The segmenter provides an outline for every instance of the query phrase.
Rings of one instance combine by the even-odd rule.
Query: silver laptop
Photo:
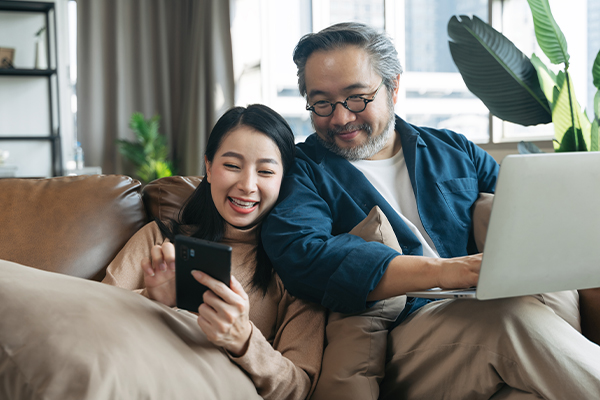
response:
[[[600,287],[600,152],[580,152],[576,153],[552,153],[520,155],[510,155],[504,158],[501,165],[485,243],[479,280],[476,288],[453,290],[434,289],[407,293],[407,296],[433,298],[474,298],[482,300],[577,289]]]

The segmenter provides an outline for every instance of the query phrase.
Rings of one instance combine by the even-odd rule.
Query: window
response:
[[[319,30],[334,23],[345,21],[359,21],[388,32],[396,44],[404,70],[396,112],[413,124],[448,128],[464,134],[475,142],[487,146],[500,146],[504,142],[516,142],[522,140],[544,140],[549,144],[553,134],[553,126],[523,127],[491,118],[487,109],[466,87],[452,60],[448,45],[447,24],[452,15],[476,15],[488,23],[490,14],[493,26],[506,34],[528,57],[533,52],[543,57],[534,36],[532,19],[527,0],[290,0],[283,2],[275,0],[231,0],[232,18],[232,32],[237,92],[236,103],[242,105],[257,102],[265,103],[279,112],[288,120],[299,142],[313,131],[305,104],[297,89],[296,68],[292,60],[294,46],[303,34]],[[550,0],[554,16],[566,36],[572,60],[571,70],[579,92],[577,98],[590,109],[595,91],[591,82],[591,66],[600,46],[600,31],[591,29],[600,17],[600,3],[596,0],[572,0],[568,2]],[[588,15],[584,19],[573,17]]]
[[[571,0],[567,2],[558,0],[549,0],[554,18],[566,37],[568,46],[568,50],[571,57],[569,70],[573,79],[576,96],[582,107],[588,109],[588,116],[592,114],[593,97],[596,91],[592,83],[591,68],[595,58],[600,48],[600,33],[595,27],[595,23],[600,17],[600,3],[596,0]],[[552,65],[539,47],[535,38],[533,21],[529,7],[525,0],[496,0],[493,4],[493,26],[504,33],[527,57],[534,53],[544,61],[544,63],[556,72],[562,67]],[[502,122],[494,117],[494,142],[512,142],[522,140],[551,140],[554,135],[553,124],[528,127]]]

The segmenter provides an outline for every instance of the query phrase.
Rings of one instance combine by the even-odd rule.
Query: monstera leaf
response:
[[[503,120],[526,126],[552,122],[552,112],[548,101],[540,86],[536,70],[531,62],[510,40],[477,17],[453,16],[448,24],[449,42],[451,54],[469,90],[482,100],[492,114]]]

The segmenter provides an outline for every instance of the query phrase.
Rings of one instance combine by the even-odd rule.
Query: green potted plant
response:
[[[122,139],[116,140],[120,153],[136,167],[135,173],[137,178],[145,184],[153,180],[164,177],[172,176],[174,172],[173,166],[168,159],[168,150],[166,137],[158,132],[160,115],[155,115],[150,119],[146,119],[142,113],[136,112],[131,117],[129,126],[135,132],[136,140],[132,141]]]
[[[600,50],[592,67],[593,84],[598,90],[595,96],[591,122],[587,111],[583,111],[576,98],[569,68],[569,56],[566,39],[552,15],[548,0],[528,0],[533,19],[537,42],[552,64],[563,66],[557,74],[534,54],[530,58],[523,54],[510,40],[477,17],[453,16],[448,23],[449,43],[452,57],[467,86],[488,108],[492,114],[503,120],[526,126],[553,122],[555,131],[554,144],[555,151],[599,151],[600,89]],[[524,151],[540,151],[531,143],[521,147]]]

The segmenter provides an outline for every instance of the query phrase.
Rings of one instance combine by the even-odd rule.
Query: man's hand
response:
[[[482,259],[482,253],[474,255],[445,259],[439,258],[439,269],[437,286],[444,289],[454,289],[467,288],[477,285]]]
[[[176,306],[175,285],[175,249],[173,243],[166,242],[161,245],[155,245],[151,250],[151,259],[146,258],[142,262],[142,268],[144,272],[144,281],[149,298],[160,302],[170,307]]]

